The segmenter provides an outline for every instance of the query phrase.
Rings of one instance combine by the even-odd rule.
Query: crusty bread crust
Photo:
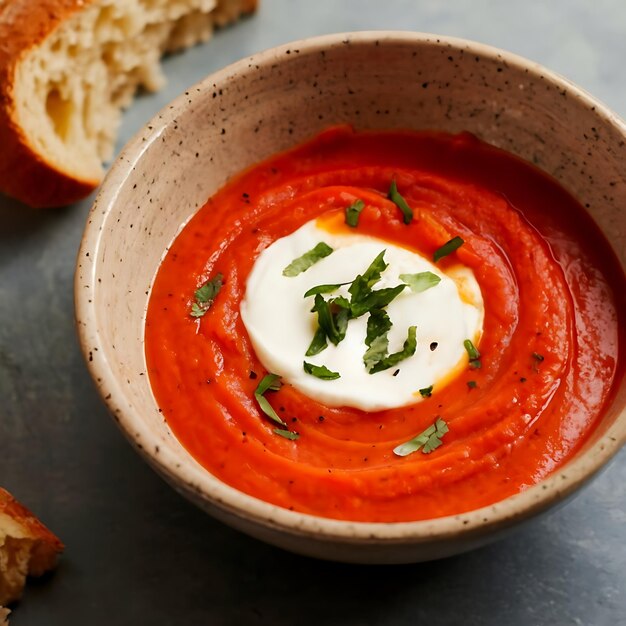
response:
[[[27,575],[39,576],[55,567],[58,556],[64,547],[60,540],[37,519],[27,508],[22,505],[6,491],[0,488],[0,606],[9,604],[20,597]]]
[[[40,207],[56,206],[73,202],[89,194],[99,183],[99,179],[79,180],[46,161],[45,156],[38,153],[23,133],[18,119],[13,89],[16,81],[16,70],[20,61],[28,51],[37,46],[58,27],[60,23],[93,0],[13,0],[0,6],[0,190],[31,206]]]
[[[97,138],[99,145],[86,155],[68,148],[54,149],[34,133],[33,125],[45,117],[46,103],[36,102],[37,106],[28,107],[28,97],[38,100],[46,97],[25,96],[23,85],[35,72],[31,62],[37,52],[61,33],[68,21],[93,6],[105,6],[98,0],[11,0],[7,2],[0,1],[0,191],[12,196],[33,207],[53,207],[69,204],[87,196],[101,181],[103,171],[99,164],[110,155],[117,124],[108,111],[107,139]],[[177,49],[191,45],[207,38],[212,25],[220,26],[256,9],[257,0],[217,0],[211,14],[210,22],[198,22],[198,12],[195,8],[189,16],[189,30],[180,34],[155,53]],[[119,97],[113,105],[118,109],[127,106],[136,87],[142,85],[150,89],[158,88],[160,78],[152,76],[133,77],[126,89],[125,96]],[[47,55],[36,68],[38,72],[45,73],[49,59]],[[127,0],[119,0],[116,5],[123,9]],[[81,116],[74,115],[74,123]]]

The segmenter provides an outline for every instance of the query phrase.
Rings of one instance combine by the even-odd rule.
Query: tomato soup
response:
[[[372,522],[414,521],[461,513],[499,501],[537,483],[569,460],[593,432],[622,377],[626,280],[608,244],[581,205],[553,180],[530,165],[467,134],[392,131],[358,132],[339,126],[242,173],[208,200],[176,237],[159,268],[150,297],[145,330],[146,359],[153,393],[171,430],[192,456],[218,479],[250,495],[291,510],[332,518]],[[374,322],[395,323],[380,299],[386,296],[366,271],[372,259],[347,277],[331,276],[317,295],[308,296],[305,315],[319,315],[320,351],[316,356],[295,355],[321,391],[318,395],[267,365],[281,360],[283,350],[259,350],[264,336],[253,340],[241,312],[264,300],[262,322],[286,334],[295,327],[285,293],[265,286],[252,291],[252,279],[266,253],[307,224],[321,224],[332,237],[358,235],[364,242],[381,241],[381,248],[414,254],[432,264],[431,270],[404,276],[403,298],[422,290],[409,312],[441,293],[446,277],[461,267],[480,288],[480,331],[466,338],[442,320],[448,305],[432,312],[439,336],[424,338],[426,322],[402,326],[402,338],[391,345]],[[342,347],[346,361],[366,381],[400,378],[415,358],[430,363],[454,335],[451,372],[415,392],[414,400],[367,406],[322,393],[347,380],[347,373],[323,365],[325,356]],[[328,246],[295,259],[290,268],[302,276],[339,254]],[[370,340],[351,355],[334,327],[356,328],[360,318]],[[360,283],[366,292],[364,314],[355,305]],[[337,324],[329,331],[320,312],[324,307]],[[354,384],[350,398],[370,390],[368,384]],[[276,276],[290,275],[284,264],[276,268]],[[385,339],[376,357],[368,349]]]

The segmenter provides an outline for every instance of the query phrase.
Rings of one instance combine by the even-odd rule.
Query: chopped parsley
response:
[[[310,344],[304,356],[313,356],[318,354],[327,348],[328,343],[327,342],[325,330],[320,327],[318,327]]]
[[[369,369],[369,373],[372,374],[394,367],[398,363],[414,355],[417,347],[416,330],[416,326],[410,326],[408,330],[408,336],[404,343],[401,351],[389,355],[376,363]]]
[[[382,272],[384,272],[388,266],[384,259],[385,250],[381,251],[362,275],[358,275],[351,284],[348,290],[351,296],[350,305],[351,318],[357,318],[366,313],[376,309],[381,309],[385,307],[403,291],[406,285],[402,284],[392,288],[386,288],[378,290],[371,289],[381,278]]]
[[[401,284],[394,287],[375,290],[360,291],[356,297],[354,294],[350,302],[350,309],[352,318],[357,318],[375,309],[381,309],[385,307],[391,302],[405,289],[406,285]]]
[[[330,293],[336,290],[340,287],[344,285],[350,284],[349,282],[347,283],[325,284],[315,286],[311,288],[304,294],[303,298],[309,297],[313,295],[320,294]]]
[[[434,252],[433,257],[434,262],[438,262],[442,258],[449,255],[455,251],[459,248],[464,244],[464,240],[461,237],[457,236],[447,242],[439,248]]]
[[[433,389],[433,385],[430,385],[430,386],[419,390],[420,395],[424,398],[427,398],[432,396]]]
[[[356,227],[361,213],[365,206],[365,204],[362,200],[358,199],[345,209],[345,223],[352,227]]]
[[[301,256],[293,260],[283,271],[283,276],[290,277],[296,276],[305,271],[322,259],[330,255],[334,250],[324,242],[320,242],[311,250],[305,253]]]
[[[404,283],[393,287],[374,290],[374,285],[380,281],[382,274],[388,266],[384,259],[385,250],[382,250],[370,264],[363,274],[359,274],[351,283],[321,285],[311,288],[305,294],[305,298],[314,295],[314,304],[311,311],[317,313],[318,327],[306,352],[306,357],[318,354],[326,348],[329,342],[337,345],[345,338],[348,322],[369,313],[365,343],[367,347],[363,359],[368,372],[372,374],[391,368],[401,361],[414,355],[417,347],[416,326],[411,326],[408,330],[408,336],[401,351],[388,355],[388,333],[392,325],[388,315],[384,309],[391,302],[409,285]],[[428,288],[423,281],[435,284],[433,277],[439,282],[440,278],[429,272],[407,276],[421,290]],[[341,296],[325,299],[323,294],[328,293],[345,284],[349,284],[348,292],[351,299]]]
[[[364,355],[363,360],[368,371],[375,365],[383,360],[386,356],[388,352],[388,333],[392,325],[389,317],[386,312],[380,309],[376,309],[370,313],[367,323],[367,327],[365,343],[368,348]]]
[[[464,346],[468,354],[469,358],[469,364],[470,368],[475,369],[481,368],[480,353],[474,345],[471,340],[467,339],[464,342]]]
[[[393,452],[398,456],[406,456],[415,452],[421,449],[422,453],[428,454],[443,444],[442,439],[449,429],[445,421],[438,416],[435,423],[426,429],[421,433],[412,439],[394,448]]]
[[[345,338],[348,320],[348,310],[345,306],[344,299],[337,298],[326,301],[321,294],[316,294],[312,311],[317,313],[319,327],[331,343],[336,345]],[[316,343],[321,344],[321,332]],[[317,336],[319,331],[315,331]]]
[[[477,387],[477,385],[476,381],[472,380],[471,380],[467,382],[467,386],[469,389],[473,389]]]
[[[195,301],[191,307],[190,315],[195,318],[203,317],[213,303],[222,286],[223,276],[220,272],[215,277],[205,282],[200,288],[196,289],[194,293]]]
[[[334,372],[330,370],[325,366],[319,366],[303,361],[303,368],[305,372],[318,378],[324,380],[334,380],[340,378],[340,374],[338,372]]]
[[[441,278],[435,274],[429,271],[412,274],[400,274],[399,278],[415,293],[421,293],[440,283]]]
[[[388,194],[388,198],[400,209],[403,215],[403,222],[408,225],[413,219],[413,212],[401,194],[397,191],[397,185],[395,180],[396,179],[392,180]]]
[[[262,412],[272,420],[282,426],[287,427],[287,425],[277,414],[267,399],[264,394],[269,390],[275,391],[279,390],[282,385],[279,375],[270,373],[263,377],[256,389],[255,388],[254,396]]]
[[[294,432],[288,430],[275,428],[273,431],[275,434],[285,438],[292,441],[298,440],[300,436],[298,433]]]

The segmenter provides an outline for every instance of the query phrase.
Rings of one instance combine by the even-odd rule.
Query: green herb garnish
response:
[[[422,397],[427,398],[432,396],[433,389],[433,385],[429,385],[431,386],[421,389],[419,389],[419,392]]]
[[[360,288],[370,288],[380,280],[383,272],[387,269],[388,265],[383,258],[386,250],[382,250],[371,263],[362,275],[358,275],[352,283],[351,288],[355,283],[359,283]]]
[[[400,274],[399,278],[407,285],[408,285],[413,292],[420,293],[440,283],[441,278],[435,274],[429,271],[412,274]]]
[[[287,430],[277,428],[272,430],[274,433],[287,439],[293,441],[297,440],[300,436],[298,433]]]
[[[351,318],[356,318],[375,309],[381,309],[385,307],[403,291],[406,285],[402,284],[392,288],[386,288],[378,290],[372,290],[372,288],[381,278],[382,273],[389,265],[383,260],[386,250],[382,250],[377,256],[367,269],[362,275],[358,275],[351,284],[348,290],[351,296],[350,305]]]
[[[481,368],[480,353],[474,345],[471,340],[467,339],[464,342],[464,346],[468,354],[469,358],[469,366],[473,369],[477,369]]]
[[[305,271],[322,259],[330,255],[334,250],[324,242],[320,242],[311,250],[305,253],[291,262],[283,271],[283,275],[289,277],[294,277]]]
[[[325,331],[320,327],[318,327],[310,344],[304,356],[313,356],[323,351],[327,346],[327,340]]]
[[[340,378],[340,374],[338,372],[334,372],[330,370],[324,366],[319,366],[303,361],[303,368],[305,372],[318,378],[324,380],[334,380]]]
[[[368,319],[365,343],[368,347],[363,358],[364,363],[368,371],[375,365],[383,360],[386,356],[388,352],[388,333],[392,325],[389,317],[385,311],[377,309],[371,312]]]
[[[305,298],[314,295],[321,294],[330,293],[336,290],[340,287],[344,285],[350,284],[350,281],[345,283],[329,284],[324,284],[315,286],[306,291],[303,297]]]
[[[350,309],[352,318],[357,318],[366,313],[376,309],[381,309],[385,307],[392,301],[405,289],[406,285],[402,284],[391,288],[385,288],[377,290],[370,290],[367,292],[361,292],[357,298],[353,297],[350,303]]]
[[[255,391],[254,396],[259,406],[263,413],[275,422],[286,427],[287,425],[277,414],[264,395],[269,390],[276,391],[281,388],[280,375],[269,373],[260,382]]]
[[[318,327],[306,353],[306,357],[318,354],[327,347],[328,341],[336,345],[345,338],[348,322],[369,312],[367,334],[365,342],[368,348],[363,358],[366,367],[371,374],[388,369],[414,354],[417,346],[415,326],[408,329],[408,336],[401,351],[388,356],[388,342],[387,335],[391,327],[391,322],[384,308],[392,301],[407,287],[408,283],[376,290],[371,288],[381,279],[382,274],[388,266],[384,259],[385,250],[382,250],[364,272],[356,277],[351,283],[345,283],[321,285],[311,288],[305,293],[305,297],[315,295],[312,312],[317,313]],[[417,289],[422,290],[439,282],[440,278],[429,272],[405,276],[412,281]],[[345,284],[349,284],[350,301],[342,295],[326,300],[322,294],[330,292]]]
[[[388,194],[388,198],[400,209],[403,215],[403,220],[405,224],[409,224],[413,219],[413,212],[405,200],[402,196],[398,191],[395,179],[392,180]]]
[[[345,223],[352,227],[357,227],[360,214],[366,205],[362,200],[358,199],[345,209]]]
[[[408,330],[408,335],[401,351],[391,354],[374,365],[369,371],[370,375],[391,368],[401,361],[413,356],[417,348],[416,331],[416,326],[410,326]]]
[[[327,338],[336,346],[345,336],[347,328],[348,316],[348,310],[342,306],[344,299],[339,299],[327,301],[319,294],[315,295],[314,305],[312,311],[318,313],[318,323]],[[339,310],[333,312],[333,308]]]
[[[447,242],[434,252],[433,258],[434,262],[438,262],[442,258],[450,254],[455,251],[459,248],[464,244],[464,240],[461,237],[457,236]]]
[[[219,292],[222,286],[223,276],[220,272],[215,277],[207,281],[199,288],[194,292],[195,302],[192,304],[190,314],[193,317],[198,318],[204,316],[211,306],[215,298]]]
[[[476,381],[472,380],[471,380],[467,382],[467,385],[469,389],[473,389],[477,387],[477,385]]]
[[[428,454],[443,444],[442,438],[449,430],[445,421],[438,416],[435,423],[411,440],[396,447],[393,451],[397,456],[406,456],[415,452],[421,449],[423,454]]]

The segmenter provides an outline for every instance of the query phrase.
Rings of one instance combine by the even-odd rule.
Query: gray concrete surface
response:
[[[568,505],[494,545],[466,555],[434,563],[399,567],[359,567],[312,561],[261,544],[213,521],[173,492],[135,454],[116,429],[99,400],[83,365],[73,329],[72,277],[75,257],[90,200],[56,211],[36,212],[0,197],[0,482],[31,506],[68,544],[57,573],[31,586],[12,617],[14,626],[195,625],[299,624],[394,625],[555,625],[612,626],[626,623],[626,453],[622,453],[599,479]],[[158,95],[141,97],[124,118],[119,147],[171,98],[205,75],[248,54],[301,37],[339,31],[389,28],[425,31],[465,37],[502,47],[537,61],[569,77],[626,117],[626,5],[620,0],[526,0],[263,0],[259,14],[235,28],[219,32],[211,43],[166,61],[169,86]]]

